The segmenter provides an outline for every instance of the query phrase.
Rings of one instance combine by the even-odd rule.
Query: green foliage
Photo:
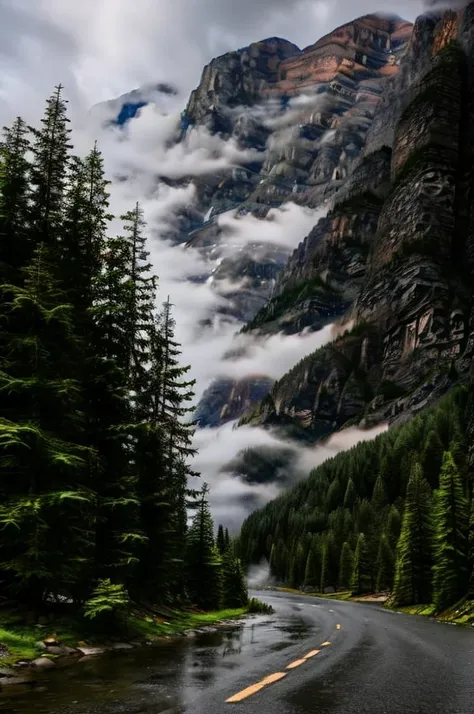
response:
[[[348,590],[351,586],[354,569],[354,554],[348,542],[344,542],[342,549],[340,559],[338,585],[340,590]]]
[[[438,452],[452,449],[453,459],[462,480],[466,479],[467,390],[458,389],[445,396],[436,406],[397,428],[393,428],[370,442],[364,442],[324,463],[312,472],[308,478],[249,516],[243,525],[239,539],[239,554],[245,564],[259,563],[263,557],[269,560],[272,574],[279,583],[299,587],[303,585],[320,589],[349,587],[354,569],[350,556],[358,546],[355,591],[364,592],[378,589],[393,590],[397,602],[413,603],[431,600],[433,531],[438,519],[429,487],[438,488],[441,464]],[[471,521],[469,572],[472,572],[474,531]],[[465,520],[463,532],[468,539],[468,526]],[[461,592],[467,593],[467,576]],[[429,472],[423,477],[421,463]]]
[[[108,579],[100,580],[91,597],[84,603],[84,616],[91,620],[105,620],[110,621],[114,619],[119,619],[125,615],[130,605],[128,594],[125,588],[122,584],[114,584]]]
[[[424,603],[429,602],[431,597],[431,572],[433,539],[432,494],[429,485],[423,476],[421,466],[415,462],[407,487],[406,500],[401,532],[397,547],[397,557],[394,587],[394,599],[397,604]]]
[[[369,550],[366,537],[364,533],[360,533],[358,538],[353,560],[353,570],[350,585],[353,595],[366,593],[371,591],[371,567]]]
[[[436,606],[440,609],[446,607],[459,599],[467,590],[468,556],[468,531],[469,513],[468,500],[465,495],[462,481],[458,470],[450,452],[445,452],[439,480],[439,487],[436,493],[435,510],[435,531],[433,561],[433,599]]]
[[[386,590],[391,591],[393,586],[395,557],[388,538],[385,534],[382,534],[379,543],[379,548],[377,558],[377,574],[376,589],[378,592]]]
[[[248,601],[247,610],[248,614],[273,614],[274,610],[272,606],[259,600],[256,598],[252,598]]]
[[[102,157],[96,145],[83,160],[71,154],[69,122],[61,86],[49,97],[40,128],[27,127],[20,118],[4,132],[0,148],[0,598],[11,598],[37,612],[50,606],[51,597],[68,601],[90,619],[112,619],[129,601],[174,605],[187,603],[187,569],[194,573],[191,583],[203,607],[219,607],[226,587],[226,600],[239,607],[247,603],[247,593],[241,564],[234,555],[228,533],[221,532],[218,552],[213,541],[213,525],[206,507],[199,503],[204,535],[187,528],[187,507],[195,504],[195,491],[190,488],[193,424],[190,418],[194,382],[185,378],[190,368],[181,366],[170,299],[156,312],[158,282],[150,264],[143,212],[138,204],[122,216],[122,235],[110,235],[111,217]],[[197,582],[200,563],[206,574],[205,588]]]

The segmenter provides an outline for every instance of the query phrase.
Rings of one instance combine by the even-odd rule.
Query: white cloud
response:
[[[62,82],[67,88],[75,111],[84,112],[95,103],[113,98],[145,83],[167,82],[177,84],[185,96],[198,82],[203,66],[214,56],[269,36],[285,37],[302,47],[312,44],[321,36],[357,15],[383,10],[393,11],[392,0],[358,0],[357,6],[350,0],[244,0],[203,0],[191,3],[187,0],[80,0],[0,0],[0,112],[2,121],[23,112],[29,121],[41,112],[44,98],[55,84]],[[396,9],[399,14],[413,20],[423,5],[417,0],[399,0]]]
[[[313,447],[303,447],[278,438],[272,431],[254,427],[245,427],[235,428],[235,422],[213,429],[204,429],[196,431],[195,444],[199,451],[194,461],[194,467],[201,472],[203,479],[211,486],[210,503],[216,522],[221,522],[233,530],[237,530],[245,517],[256,508],[261,507],[281,493],[283,486],[277,483],[249,484],[237,475],[222,470],[222,466],[232,461],[242,450],[261,447],[266,447],[276,452],[283,449],[295,450],[295,458],[287,480],[295,482],[307,476],[311,470],[330,458],[362,441],[370,440],[387,430],[387,426],[383,425],[366,431],[353,427],[335,434],[324,444]]]
[[[314,332],[306,331],[302,333],[293,335],[287,335],[280,333],[266,337],[257,338],[251,334],[242,334],[237,336],[232,344],[232,349],[243,349],[244,355],[235,360],[227,359],[219,364],[220,375],[240,379],[253,375],[263,375],[278,380],[289,370],[303,358],[334,339],[337,333],[331,324],[318,331]]]
[[[252,243],[269,244],[278,246],[291,250],[295,249],[300,241],[305,237],[320,218],[326,215],[327,209],[314,210],[289,202],[284,204],[279,208],[271,209],[268,213],[265,220],[260,219],[251,214],[243,215],[238,215],[236,211],[230,211],[218,217],[218,224],[228,237],[229,248],[233,248]]]

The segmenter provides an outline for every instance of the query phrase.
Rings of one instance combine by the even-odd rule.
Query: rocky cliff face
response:
[[[279,425],[289,431],[313,440],[351,422],[363,425],[404,419],[436,400],[449,387],[468,378],[473,349],[472,301],[473,297],[472,126],[472,94],[474,46],[474,2],[461,11],[426,16],[418,19],[400,72],[387,89],[368,134],[363,158],[353,176],[382,151],[390,161],[390,181],[378,195],[371,215],[372,225],[367,217],[367,194],[375,195],[367,181],[347,182],[345,199],[335,206],[333,216],[351,209],[350,221],[357,226],[358,241],[367,247],[366,260],[361,256],[354,280],[348,279],[356,294],[345,318],[354,320],[354,329],[331,345],[311,355],[278,382],[256,410],[243,420],[255,424]],[[316,262],[312,257],[320,250],[319,225],[292,257],[280,277],[281,290],[300,274],[313,275],[334,260],[335,245],[329,241]]]
[[[411,24],[398,18],[386,19],[367,15],[341,27],[304,50],[276,37],[213,60],[205,69],[199,86],[192,94],[183,117],[185,128],[205,124],[210,131],[235,140],[241,149],[257,151],[252,162],[222,175],[216,186],[216,177],[206,177],[196,182],[204,223],[196,226],[189,236],[189,244],[201,250],[211,262],[220,261],[212,276],[217,291],[220,277],[234,282],[249,274],[241,266],[251,266],[251,279],[232,296],[231,314],[248,322],[245,331],[294,333],[306,328],[316,331],[343,314],[354,299],[364,270],[368,247],[366,238],[377,216],[377,201],[389,182],[389,164],[382,150],[373,161],[367,188],[374,196],[367,203],[367,214],[353,221],[350,214],[335,211],[330,220],[323,219],[287,266],[289,252],[276,246],[253,244],[233,255],[222,248],[233,239],[219,217],[232,208],[240,215],[266,216],[269,210],[290,201],[311,208],[329,206],[332,197],[348,185],[387,83],[398,74],[403,54],[411,35]],[[197,414],[201,425],[215,424],[215,414],[220,412],[222,421],[240,416],[250,394],[259,394],[260,379],[253,389],[251,377],[240,382],[220,380],[211,387],[202,400]],[[368,166],[361,168],[358,176],[367,175]],[[229,403],[229,391],[239,398]],[[306,264],[300,270],[295,263]]]

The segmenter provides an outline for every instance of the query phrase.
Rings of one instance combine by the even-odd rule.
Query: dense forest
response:
[[[242,528],[239,547],[243,560],[248,563],[259,562],[264,558],[269,561],[272,574],[279,583],[318,591],[349,590],[356,594],[391,590],[394,603],[400,604],[433,603],[441,610],[467,596],[474,596],[473,568],[474,558],[474,507],[468,463],[468,389],[458,388],[443,398],[437,406],[417,416],[403,426],[391,429],[370,442],[364,442],[326,462],[314,470],[307,479],[248,517]]]
[[[227,533],[220,529],[216,540],[205,485],[199,490],[189,488],[195,475],[191,469],[193,425],[190,406],[193,385],[180,361],[180,348],[175,339],[171,302],[167,298],[161,310],[156,309],[158,281],[150,265],[142,210],[138,204],[122,216],[122,235],[110,235],[112,217],[108,210],[108,183],[104,177],[103,160],[96,145],[84,159],[73,155],[66,105],[60,86],[48,100],[40,128],[28,127],[20,117],[4,133],[0,156],[0,602],[15,602],[34,612],[59,601],[83,610],[90,617],[131,602],[198,605],[203,608],[239,607],[248,601],[242,569]],[[187,518],[194,511],[192,525]]]

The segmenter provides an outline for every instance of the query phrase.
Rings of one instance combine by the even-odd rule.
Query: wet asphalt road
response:
[[[162,646],[113,654],[100,658],[85,658],[71,668],[46,674],[37,684],[5,689],[0,698],[0,711],[4,714],[222,714],[233,711],[251,714],[472,714],[474,710],[474,628],[462,628],[386,611],[375,605],[366,605],[265,591],[258,596],[275,606],[275,615],[255,617],[242,625],[189,640],[169,641]],[[228,699],[271,676],[282,677],[237,703],[225,703]]]

